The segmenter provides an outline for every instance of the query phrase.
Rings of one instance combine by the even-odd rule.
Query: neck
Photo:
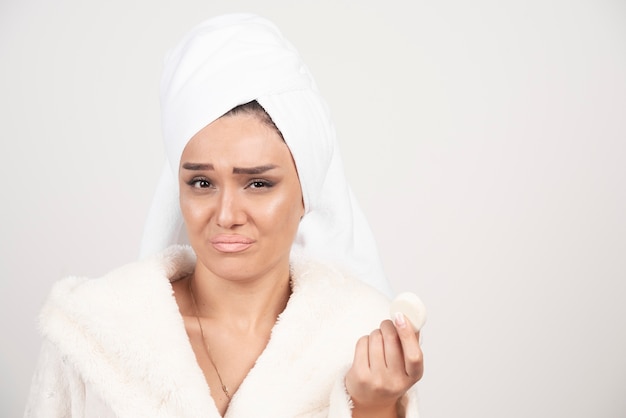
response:
[[[198,266],[190,278],[190,287],[196,302],[199,316],[214,321],[218,321],[240,332],[253,333],[264,329],[273,326],[279,314],[284,310],[291,292],[291,287],[289,269],[288,264],[286,267],[270,273],[256,280],[239,281],[226,280],[219,278]]]

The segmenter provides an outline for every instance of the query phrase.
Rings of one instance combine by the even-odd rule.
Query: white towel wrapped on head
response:
[[[189,140],[200,130],[238,105],[257,100],[270,116],[281,132],[293,156],[301,183],[305,212],[296,236],[293,249],[340,266],[389,296],[393,293],[383,272],[372,232],[346,180],[333,125],[328,108],[319,93],[313,78],[296,50],[268,20],[249,14],[230,14],[208,20],[192,29],[167,57],[161,85],[162,124],[167,162],[162,174],[145,227],[141,252],[144,256],[185,240],[178,198],[178,170],[182,151]]]

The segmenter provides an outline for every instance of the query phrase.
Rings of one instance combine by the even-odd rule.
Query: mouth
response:
[[[255,241],[252,239],[243,236],[237,235],[227,235],[221,234],[211,238],[210,242],[214,249],[219,252],[226,253],[236,253],[245,251],[253,245]]]

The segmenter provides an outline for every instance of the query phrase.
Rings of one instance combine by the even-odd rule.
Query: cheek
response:
[[[204,219],[205,215],[205,211],[206,205],[202,205],[197,201],[181,194],[179,201],[182,215],[187,228],[192,228],[196,224]]]
[[[277,230],[284,230],[284,228],[289,228],[290,230],[297,229],[300,220],[304,213],[301,194],[300,195],[299,188],[283,195],[278,199],[274,200],[271,204],[267,206],[264,217],[268,223],[272,223]],[[280,228],[276,228],[276,225],[281,225]]]

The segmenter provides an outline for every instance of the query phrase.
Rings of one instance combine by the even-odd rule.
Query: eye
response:
[[[212,187],[212,184],[208,179],[204,178],[193,178],[187,183],[194,188],[208,188]]]
[[[272,182],[265,180],[255,180],[257,179],[253,180],[248,184],[247,188],[253,189],[257,189],[270,188],[274,185]]]

